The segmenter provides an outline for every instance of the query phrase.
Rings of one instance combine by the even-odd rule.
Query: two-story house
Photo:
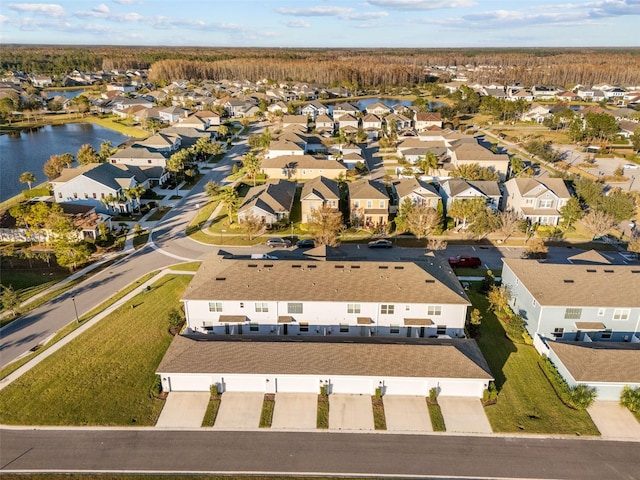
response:
[[[311,219],[313,211],[323,206],[333,209],[337,212],[339,207],[340,193],[338,182],[323,176],[319,176],[304,183],[302,189],[300,199],[301,205],[302,223],[308,223]]]
[[[397,205],[400,207],[407,198],[415,205],[426,206],[437,210],[441,198],[439,194],[433,186],[425,182],[414,177],[409,178],[404,178],[393,182],[394,195],[397,197]]]
[[[501,180],[505,179],[507,175],[509,167],[509,154],[495,153],[475,142],[470,142],[456,143],[449,148],[449,155],[451,159],[451,163],[454,167],[458,167],[464,165],[476,164],[494,171],[498,174]]]
[[[350,212],[351,223],[369,229],[380,229],[387,225],[389,218],[389,197],[385,186],[383,183],[367,179],[362,179],[348,184]]]
[[[561,210],[571,196],[563,180],[559,178],[536,179],[532,178],[513,178],[503,184],[504,198],[504,210],[511,210],[533,224],[556,226],[561,218]]]
[[[458,178],[452,178],[441,182],[440,193],[443,199],[445,210],[448,210],[454,201],[463,201],[475,198],[483,198],[487,206],[496,212],[499,208],[502,196],[498,183],[493,181],[468,181]]]
[[[320,176],[335,179],[342,175],[346,174],[347,169],[344,165],[337,161],[332,159],[319,159],[309,155],[285,155],[276,157],[263,159],[261,165],[261,170],[268,178],[277,179],[300,179],[298,180],[311,179]]]

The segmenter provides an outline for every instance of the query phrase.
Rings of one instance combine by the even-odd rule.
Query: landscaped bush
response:
[[[629,387],[630,386],[625,386],[622,392],[620,401],[621,405],[627,408],[632,412],[640,412],[640,387],[634,389]]]
[[[586,410],[593,402],[597,395],[594,388],[583,385],[577,385],[573,387],[569,387],[565,380],[560,374],[555,366],[548,357],[542,355],[539,362],[540,367],[549,381],[558,396],[564,404],[571,408],[578,410]]]
[[[47,197],[51,195],[52,193],[48,188],[44,187],[40,188],[36,188],[29,190],[23,190],[23,196],[28,199],[32,198],[41,197]]]
[[[494,382],[490,381],[488,387],[483,393],[483,403],[485,406],[495,404],[497,401],[498,394],[497,389]]]

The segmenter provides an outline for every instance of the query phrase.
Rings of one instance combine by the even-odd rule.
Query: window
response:
[[[437,335],[446,335],[446,325],[438,325],[436,331]]]
[[[354,208],[359,208],[360,206],[360,201],[358,200],[354,200],[353,202]]]
[[[566,310],[565,308],[565,313],[564,318],[567,319],[580,319],[582,310],[581,308],[567,308]]]
[[[601,339],[611,339],[612,335],[612,330],[610,329],[606,329],[608,330],[604,330],[601,335]]]
[[[541,199],[540,202],[540,207],[538,208],[551,208],[553,203],[553,200],[551,199]]]
[[[301,303],[288,303],[287,306],[287,310],[289,314],[302,314],[303,312],[303,304]]]
[[[367,200],[367,208],[372,208],[373,203],[372,200]]]
[[[532,306],[535,306],[533,307],[537,306],[537,302],[535,298],[533,299],[532,300]]]
[[[613,320],[628,320],[630,315],[630,310],[628,309],[615,309],[614,312],[613,316]]]
[[[432,316],[437,316],[441,315],[441,309],[442,307],[438,305],[434,305],[432,306],[428,306],[427,309],[427,315]]]
[[[347,313],[350,314],[360,314],[361,312],[361,305],[359,304],[347,304]]]
[[[399,334],[400,328],[399,330],[399,325],[390,325],[390,334]]]
[[[93,199],[97,199],[97,195],[96,193],[92,193],[92,197]]]
[[[405,311],[410,311],[411,309],[411,305],[406,305],[405,307]]]
[[[299,331],[302,332],[308,332],[309,330],[309,324],[307,323],[300,323],[299,326]]]
[[[62,198],[62,193],[60,192],[58,192],[58,198]]]
[[[340,333],[349,333],[349,325],[347,324],[340,324]]]
[[[148,159],[147,162],[149,164],[153,163],[152,162],[152,160]]]
[[[89,197],[88,193],[84,193],[84,198],[86,199],[90,198]]]
[[[249,326],[249,330],[252,332],[258,332],[259,330],[259,324],[257,323],[250,323]]]
[[[222,312],[222,303],[220,302],[209,302],[209,311],[212,312]]]
[[[385,314],[392,315],[394,314],[394,305],[384,304],[382,305],[381,306],[381,314]]]
[[[598,311],[597,315],[600,316],[604,316],[605,314],[606,309],[604,308],[600,308]]]
[[[269,303],[261,303],[257,302],[259,303],[255,303],[255,312],[259,313],[261,312],[265,313],[269,311],[268,304]]]
[[[562,338],[564,333],[564,328],[555,328],[553,332],[553,336],[556,338]]]
[[[384,200],[380,200],[379,203],[379,207],[380,209],[384,209],[385,207],[385,202]]]
[[[75,191],[73,194],[73,198],[76,199],[78,198],[78,195]]]

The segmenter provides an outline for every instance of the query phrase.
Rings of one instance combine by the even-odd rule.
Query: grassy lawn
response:
[[[557,396],[538,365],[538,354],[532,346],[521,344],[515,344],[507,338],[503,327],[492,312],[488,311],[488,303],[485,296],[475,290],[475,285],[468,293],[474,307],[481,310],[483,317],[478,344],[493,373],[498,391],[498,400],[496,404],[486,407],[485,411],[495,432],[517,432],[555,434],[598,435],[599,433],[586,411],[573,410],[565,406]]]
[[[133,241],[133,245],[135,250],[137,250],[143,247],[148,241],[150,233],[148,230],[144,230],[143,232],[139,234],[134,236]]]
[[[440,406],[437,402],[430,402],[427,398],[427,405],[431,421],[433,432],[446,432],[446,427]]]
[[[374,426],[375,430],[387,430],[386,421],[383,400],[375,397],[377,396],[371,396],[374,422]]]
[[[221,401],[221,395],[215,394],[217,395],[212,395],[208,404],[201,426],[204,427],[212,427],[215,423],[219,409]]]
[[[219,202],[216,200],[212,200],[214,201],[210,201],[200,208],[197,213],[193,220],[191,221],[186,230],[186,234],[190,236],[197,232],[201,230],[211,215],[217,207]]]
[[[160,206],[151,214],[147,220],[148,221],[158,221],[162,219],[171,209],[170,207]]]
[[[317,418],[316,427],[319,429],[329,429],[329,401],[328,396],[324,394],[318,395],[317,410]]]
[[[275,394],[265,394],[263,402],[261,414],[259,424],[259,428],[270,428],[272,424],[273,415],[275,404]]]
[[[12,286],[14,290],[18,293],[21,301],[24,301],[43,291],[71,275],[68,269],[64,269],[60,267],[40,268],[10,268],[10,266],[5,264],[0,273],[0,283],[4,286]]]
[[[93,327],[89,333],[78,338],[58,352],[45,360],[0,392],[0,422],[7,424],[40,425],[154,425],[165,402],[153,397],[152,390],[156,381],[155,370],[173,337],[168,333],[167,311],[178,306],[178,301],[190,280],[190,276],[169,275],[156,282],[150,291],[139,294]]]
[[[174,265],[173,265],[168,268],[171,270],[188,271],[192,271],[194,272],[198,270],[201,264],[202,263],[197,261],[195,262],[191,262]]]

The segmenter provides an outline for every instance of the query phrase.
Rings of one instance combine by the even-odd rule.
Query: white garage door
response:
[[[458,381],[439,381],[439,395],[446,396],[480,397],[482,394],[482,385],[480,382]]]
[[[392,379],[385,379],[384,382],[385,387],[384,392],[385,395],[409,395],[428,396],[428,380],[414,380]]]
[[[292,376],[278,376],[276,379],[276,392],[281,393],[289,392],[290,393],[313,393],[318,394],[320,390],[318,379],[314,377]]]
[[[224,387],[225,391],[240,392],[265,392],[266,388],[266,380],[262,377],[250,376],[224,376]]]
[[[171,391],[209,391],[211,384],[210,377],[207,375],[173,375],[169,377]]]
[[[372,383],[371,379],[353,378],[342,378],[336,377],[331,379],[331,393],[361,394],[373,394]]]

